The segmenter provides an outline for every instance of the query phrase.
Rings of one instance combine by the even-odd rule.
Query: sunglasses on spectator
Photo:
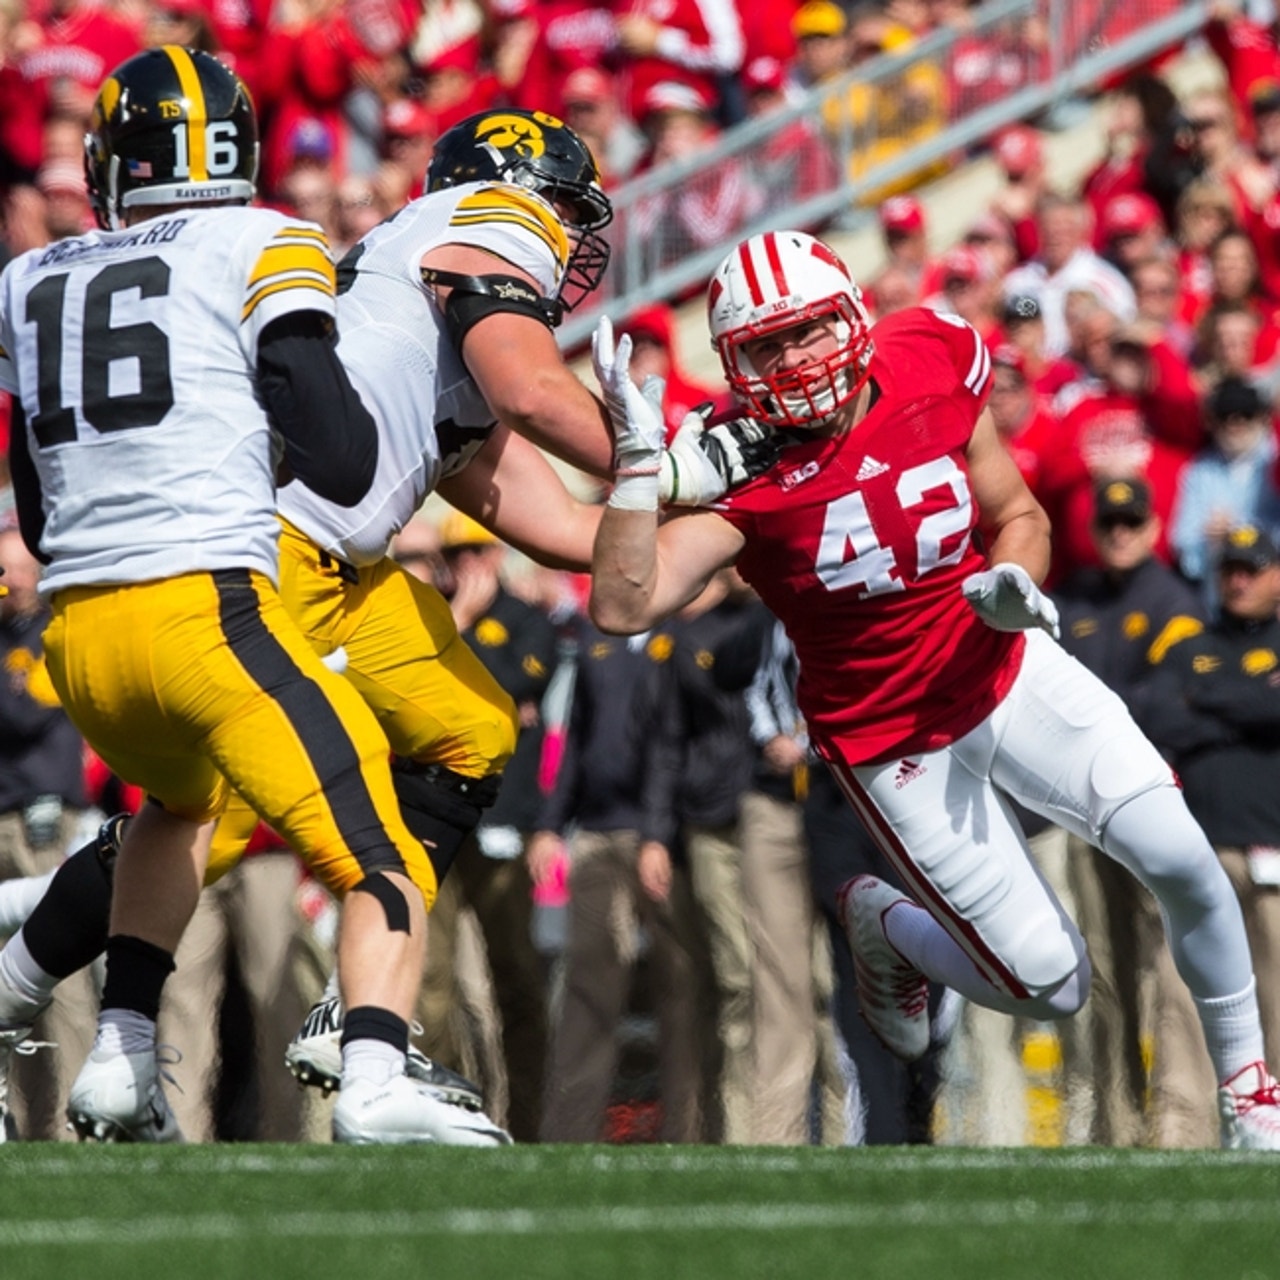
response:
[[[1224,118],[1219,116],[1205,116],[1207,117],[1188,118],[1187,123],[1188,128],[1195,132],[1203,132],[1214,128],[1221,127],[1224,123]]]
[[[1104,532],[1110,532],[1119,526],[1130,530],[1137,530],[1147,523],[1145,518],[1133,515],[1115,515],[1096,520],[1095,524],[1098,529]]]

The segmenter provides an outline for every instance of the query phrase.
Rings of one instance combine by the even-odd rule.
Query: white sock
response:
[[[92,1052],[99,1057],[150,1052],[155,1050],[157,1029],[156,1022],[147,1016],[135,1011],[111,1008],[102,1010],[99,1015],[97,1034]]]
[[[50,999],[60,979],[47,973],[32,957],[28,949],[23,932],[19,930],[0,950],[0,1020],[13,1023],[30,1021]]]
[[[329,976],[324,990],[320,998],[321,1002],[340,997],[340,987],[338,973],[335,967],[331,972]]]
[[[1256,981],[1251,977],[1248,986],[1236,995],[1212,999],[1194,998],[1204,1033],[1208,1050],[1219,1082],[1227,1080],[1249,1065],[1264,1059],[1264,1044],[1256,993]]]
[[[57,870],[38,876],[28,876],[0,882],[0,937],[7,937],[17,932],[43,896]]]
[[[349,1042],[342,1048],[342,1085],[347,1086],[358,1080],[368,1080],[376,1086],[384,1085],[405,1072],[406,1056],[402,1051],[382,1040],[370,1039],[361,1039]]]

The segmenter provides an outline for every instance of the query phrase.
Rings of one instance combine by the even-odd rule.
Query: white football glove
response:
[[[1040,627],[1056,639],[1059,634],[1059,618],[1056,606],[1034,583],[1024,568],[1014,563],[1003,563],[965,578],[961,591],[979,617],[994,629],[1002,631],[1018,631]]]
[[[715,407],[708,402],[687,413],[661,460],[660,495],[663,502],[691,506],[705,505],[717,499],[730,489],[761,474],[773,465],[781,451],[781,441],[771,427],[749,418],[737,418],[707,429],[706,422]]]
[[[615,484],[608,501],[610,506],[630,510],[657,510],[659,494],[659,477],[665,434],[661,405],[665,384],[661,378],[647,378],[643,390],[636,388],[630,376],[629,363],[632,346],[630,336],[625,335],[615,344],[612,324],[607,316],[602,316],[592,338],[593,367],[613,427]]]

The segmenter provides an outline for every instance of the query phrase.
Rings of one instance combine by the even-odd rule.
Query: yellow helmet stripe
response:
[[[206,151],[207,106],[198,72],[188,51],[176,45],[166,45],[163,49],[174,65],[187,107],[189,179],[194,182],[204,182],[209,180]]]

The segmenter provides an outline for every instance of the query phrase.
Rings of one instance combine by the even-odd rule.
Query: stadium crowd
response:
[[[934,1052],[908,1070],[861,1027],[835,890],[877,854],[818,774],[795,711],[785,648],[731,576],[662,631],[630,645],[589,628],[581,579],[519,564],[482,527],[452,518],[407,528],[395,554],[449,596],[460,630],[516,700],[531,753],[442,892],[421,1013],[426,1053],[484,1085],[489,1109],[520,1140],[929,1141],[946,1129],[976,1141],[1025,1140],[1020,1045],[1026,1032],[961,1012],[938,1020]],[[1056,184],[1034,125],[1016,125],[990,140],[1002,186],[953,247],[931,255],[924,203],[904,189],[878,203],[886,264],[862,285],[875,317],[920,304],[964,317],[984,337],[995,373],[989,406],[1003,440],[1054,524],[1054,562],[1047,585],[1062,609],[1064,645],[1116,689],[1188,783],[1188,800],[1228,867],[1247,914],[1272,1068],[1280,1066],[1280,809],[1271,781],[1280,751],[1280,456],[1280,37],[1224,3],[1205,30],[1223,85],[1180,98],[1156,68],[1133,73],[1105,93],[1107,155],[1075,190]],[[434,138],[477,108],[511,106],[557,112],[593,146],[607,185],[697,150],[724,128],[945,23],[965,23],[957,0],[891,0],[845,8],[829,0],[694,0],[619,6],[533,0],[291,0],[278,4],[226,0],[0,3],[0,187],[3,259],[93,225],[80,162],[87,109],[109,68],[146,45],[179,43],[216,52],[250,84],[264,123],[261,192],[268,203],[322,224],[337,256],[418,193]],[[329,968],[333,906],[264,828],[253,856],[206,897],[207,922],[169,986],[163,1032],[205,1076],[173,1101],[188,1135],[305,1137],[309,1116],[278,1062]],[[1120,1144],[1215,1145],[1216,1123],[1197,1078],[1209,1069],[1147,897],[1133,879],[1051,828],[1032,833],[1043,870],[1079,919],[1094,961],[1094,996],[1062,1027],[1062,1139]],[[74,737],[39,672],[37,570],[5,505],[0,740],[0,878],[48,874],[99,815],[137,806]],[[832,181],[821,130],[807,124],[776,153],[705,176],[668,209],[639,209],[634,232],[659,236],[678,221],[680,245],[729,244],[768,184]],[[1006,92],[1035,75],[1044,35],[1026,23],[973,42],[938,75],[925,66],[909,77],[881,136],[900,147],[942,124],[950,102]],[[727,405],[725,386],[703,385],[682,370],[668,306],[628,317],[639,371],[664,375],[669,426],[704,399]],[[64,1136],[57,1098],[69,1081],[33,1054],[14,1073],[23,1136]],[[92,991],[74,990],[56,1005],[43,1032],[75,1063],[88,1043]],[[976,1064],[965,1089],[941,1080],[944,1062]],[[633,737],[638,723],[661,745],[656,758]],[[220,1035],[206,1032],[224,986]],[[850,98],[853,116],[887,106]],[[287,948],[248,945],[274,934]]]

